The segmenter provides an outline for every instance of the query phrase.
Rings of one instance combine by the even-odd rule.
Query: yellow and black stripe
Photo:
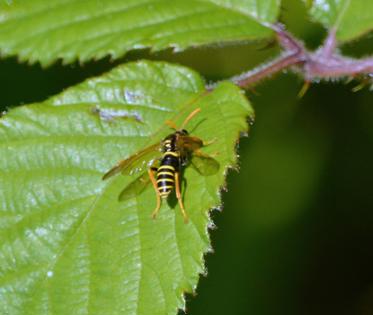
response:
[[[159,194],[162,198],[166,198],[174,188],[175,184],[175,173],[179,171],[180,165],[180,155],[177,151],[175,147],[173,139],[166,139],[164,143],[164,153],[159,167],[157,171],[156,181],[157,183],[157,187]]]

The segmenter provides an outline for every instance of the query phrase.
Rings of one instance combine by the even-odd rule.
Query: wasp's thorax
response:
[[[181,136],[186,136],[189,134],[187,130],[183,129],[182,130],[178,130],[164,138],[163,143],[162,151],[165,152],[175,152],[179,150],[178,145],[177,147],[178,138]]]

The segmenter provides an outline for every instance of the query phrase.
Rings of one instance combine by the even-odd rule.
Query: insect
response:
[[[200,110],[200,107],[189,113],[179,129],[171,120],[165,123],[175,131],[158,143],[149,146],[126,159],[119,162],[103,176],[103,180],[119,173],[130,175],[134,173],[142,172],[143,174],[138,177],[122,190],[119,196],[119,200],[123,200],[137,195],[144,191],[148,184],[151,182],[156,193],[156,207],[152,214],[153,220],[158,214],[161,206],[162,200],[167,198],[174,189],[185,223],[188,223],[188,217],[183,203],[181,191],[181,178],[184,167],[190,164],[202,175],[212,175],[218,170],[219,164],[214,158],[200,151],[201,148],[213,142],[204,143],[200,138],[189,135],[189,132],[184,128],[188,123]]]

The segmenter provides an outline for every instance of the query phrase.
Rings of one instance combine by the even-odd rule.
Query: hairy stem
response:
[[[310,82],[321,79],[332,79],[346,77],[353,77],[359,75],[370,75],[373,71],[373,58],[354,59],[343,56],[336,51],[337,43],[335,29],[331,29],[323,44],[320,48],[313,52],[306,50],[302,42],[296,39],[284,29],[283,25],[275,23],[272,27],[276,34],[277,40],[283,51],[280,56],[269,62],[229,79],[231,81],[240,87],[244,88],[248,88],[256,84],[262,80],[272,75],[285,69],[297,67],[297,72],[303,76],[306,82]],[[207,86],[208,89],[213,89],[216,84]]]
[[[251,86],[260,81],[280,71],[298,63],[302,61],[297,54],[284,54],[276,59],[268,63],[249,71],[237,76],[232,77],[230,80],[238,86],[243,88]]]

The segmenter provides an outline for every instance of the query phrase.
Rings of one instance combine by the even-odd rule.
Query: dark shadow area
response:
[[[295,314],[337,314],[373,314],[373,257],[371,246],[373,239],[373,195],[371,189],[373,185],[373,145],[371,95],[367,90],[354,94],[349,85],[324,85],[313,87],[300,103],[296,99],[297,81],[281,75],[277,80],[263,85],[258,91],[260,96],[250,96],[256,108],[257,121],[249,139],[241,141],[241,174],[231,173],[228,178],[229,191],[224,194],[224,209],[222,214],[214,213],[218,230],[211,232],[215,253],[207,256],[209,275],[201,279],[196,299],[188,296],[188,314],[258,314],[262,315]]]

